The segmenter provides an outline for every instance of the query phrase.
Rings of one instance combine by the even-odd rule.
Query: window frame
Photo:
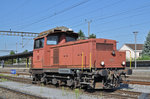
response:
[[[57,45],[59,42],[59,36],[57,35],[49,35],[45,37],[47,38],[46,44],[49,45]],[[53,36],[57,37],[57,39],[56,44],[49,44],[47,43],[48,41],[48,37],[51,37],[49,36]]]
[[[34,49],[37,49],[45,47],[44,46],[44,39],[45,41],[44,37],[42,38],[36,39],[34,42]],[[39,44],[38,43],[38,47],[36,47],[36,44],[37,40]],[[42,42],[42,43],[41,44],[41,42]]]
[[[73,42],[74,41],[78,40],[75,38],[76,37],[66,35],[66,42],[70,42],[72,41],[67,41],[67,37],[74,38]]]

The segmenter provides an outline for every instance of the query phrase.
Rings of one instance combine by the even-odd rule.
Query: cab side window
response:
[[[75,41],[77,40],[73,37],[67,36],[66,36],[66,42]]]
[[[58,36],[48,36],[47,39],[47,44],[50,45],[54,45],[58,44]]]
[[[36,39],[34,45],[34,49],[43,48],[44,46],[44,38],[39,38],[41,39]]]

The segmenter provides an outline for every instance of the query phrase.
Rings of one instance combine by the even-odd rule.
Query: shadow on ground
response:
[[[100,91],[98,92],[113,92],[120,89],[134,89],[128,86],[130,85],[126,84],[120,84],[120,87],[112,89],[86,89],[85,91],[92,93]]]

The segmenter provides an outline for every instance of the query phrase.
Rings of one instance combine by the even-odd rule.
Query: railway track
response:
[[[141,94],[140,92],[136,92],[121,90],[89,90],[91,91],[86,90],[86,91],[82,89],[81,88],[80,93],[85,94],[95,95],[99,97],[101,97],[101,96],[110,98],[114,97],[116,99],[116,98],[119,99],[137,99],[140,94]],[[32,84],[32,80],[30,79],[22,78],[18,77],[4,76],[0,76],[0,78],[2,78],[17,82],[25,83],[30,84]],[[46,87],[55,88],[57,88],[55,87],[57,86],[51,85],[46,85]],[[61,87],[57,87],[58,88],[61,90],[63,88]],[[41,86],[41,84],[36,84],[37,86]],[[70,91],[74,91],[71,89],[68,90],[68,87],[67,90]]]
[[[32,74],[28,73],[16,73],[16,75],[26,75],[30,76]],[[12,74],[9,72],[0,72],[0,73],[5,74]]]
[[[106,96],[107,98],[108,99],[114,98],[117,99],[137,99],[138,97],[141,93],[128,91],[120,90],[115,90],[117,91],[111,90],[96,90],[95,92],[91,93],[90,94],[98,96],[100,96],[101,93],[102,96]],[[90,93],[88,92],[83,92],[88,94]]]
[[[127,80],[128,81],[124,81],[121,83],[128,84],[132,84],[145,85],[150,85],[150,82],[144,81],[139,81]],[[22,75],[31,76],[30,73],[16,73],[16,75],[19,75],[17,76]],[[10,74],[10,72],[0,72],[3,74]],[[13,79],[14,79],[14,78],[13,77]]]
[[[150,80],[150,77],[146,77],[140,76],[136,75],[138,76],[127,76],[128,79],[139,79]]]
[[[12,89],[0,86],[1,91],[2,90],[6,90],[5,91],[13,93],[21,96],[22,98],[23,96],[26,97],[26,99],[44,99],[44,97],[37,96],[27,93],[19,91]],[[6,98],[0,97],[0,99],[6,99],[7,96],[4,97]],[[10,99],[15,99],[13,97]]]
[[[0,76],[0,78],[6,79],[9,80],[23,83],[32,84],[32,80],[30,79],[23,78],[19,77],[5,76]]]
[[[132,84],[145,85],[150,85],[150,82],[140,81],[134,81],[128,80],[130,81],[123,81],[124,84]]]

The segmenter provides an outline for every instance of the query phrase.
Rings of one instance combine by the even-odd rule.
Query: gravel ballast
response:
[[[31,99],[31,97],[26,95],[16,93],[12,91],[2,88],[0,88],[0,99]],[[38,98],[33,98],[32,96],[32,99],[36,99]]]

